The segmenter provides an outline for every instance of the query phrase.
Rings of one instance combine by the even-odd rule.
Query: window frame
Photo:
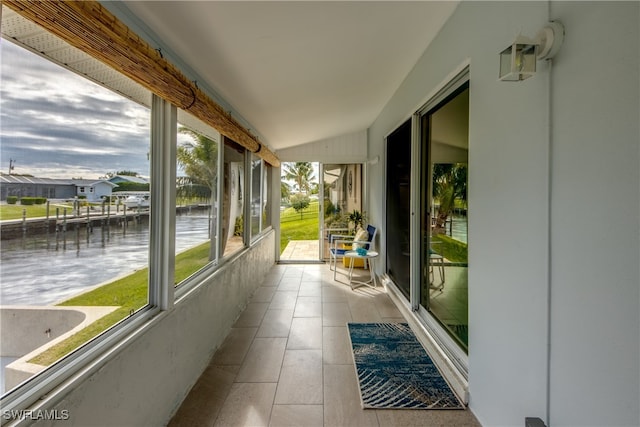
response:
[[[175,298],[172,292],[174,256],[171,252],[175,241],[175,235],[169,232],[171,228],[175,229],[175,215],[165,208],[172,198],[175,207],[175,145],[167,142],[176,139],[176,133],[169,131],[172,122],[175,126],[176,111],[174,106],[153,94],[151,109],[151,141],[150,148],[152,163],[150,181],[152,192],[151,204],[154,214],[150,216],[149,233],[149,252],[148,267],[149,271],[147,304],[130,316],[125,318],[60,359],[53,364],[4,394],[0,400],[0,406],[6,411],[25,410],[60,387],[65,389],[72,388],[98,370],[103,360],[108,360],[107,354],[113,354],[124,341],[131,336],[141,332],[149,321],[161,312],[172,307]],[[169,164],[172,156],[174,160],[173,174],[166,172],[165,165]],[[160,193],[167,191],[166,198]],[[152,266],[161,266],[164,268],[152,268]],[[54,393],[61,400],[60,393]]]
[[[195,271],[180,282],[174,284],[174,301],[178,301],[217,269],[221,263],[220,235],[222,222],[220,218],[220,208],[222,204],[223,177],[221,178],[222,169],[224,164],[223,156],[224,150],[223,141],[223,137],[219,132],[185,110],[178,110],[178,122],[176,128],[177,134],[181,125],[216,142],[218,146],[216,164],[218,173],[215,191],[216,196],[211,208],[217,207],[215,218],[212,218],[211,226],[216,228],[214,238],[210,238],[210,243],[209,262],[200,269]],[[177,168],[177,154],[175,160]],[[216,135],[211,134],[211,129]],[[177,140],[176,142],[176,152],[177,150]]]
[[[122,348],[155,324],[154,320],[165,311],[171,310],[187,294],[198,287],[207,285],[206,278],[217,271],[226,262],[234,259],[248,249],[272,229],[272,225],[264,227],[260,215],[260,232],[252,238],[247,237],[250,227],[250,216],[245,214],[243,221],[244,233],[243,248],[224,257],[220,239],[222,215],[216,215],[215,224],[217,229],[216,240],[211,242],[215,255],[209,263],[181,282],[178,288],[174,287],[175,269],[175,218],[177,109],[169,102],[153,94],[150,110],[152,124],[150,130],[151,137],[150,157],[152,165],[150,177],[151,201],[153,213],[150,218],[149,231],[149,257],[147,266],[149,271],[147,304],[129,316],[77,348],[42,371],[0,396],[0,405],[4,411],[17,411],[26,410],[39,402],[46,401],[49,406],[63,400],[67,390],[73,389],[99,371],[104,364],[115,357]],[[262,205],[265,195],[273,193],[274,183],[264,175],[267,169],[265,160],[261,158],[260,200]],[[220,145],[218,157],[218,171],[222,174],[224,163],[224,137],[217,141]],[[223,179],[218,179],[216,202],[221,207],[223,195]],[[247,201],[248,173],[244,173],[245,190],[243,195],[245,212],[249,205]],[[248,171],[249,151],[245,148],[243,153],[244,157],[245,171]],[[79,192],[86,193],[83,186]]]
[[[249,211],[248,206],[248,195],[250,192],[250,179],[247,171],[250,170],[250,157],[247,149],[226,136],[222,136],[220,144],[221,158],[221,169],[219,169],[222,176],[219,180],[221,183],[219,196],[221,209],[224,211],[224,179],[225,152],[228,145],[232,150],[234,146],[242,150],[242,159],[241,163],[243,167],[242,186],[237,190],[241,192],[242,204],[242,223],[243,227],[242,234],[242,247],[226,254],[225,251],[227,244],[227,239],[219,238],[218,242],[219,260],[221,265],[228,260],[245,250],[250,246],[249,232],[250,220],[247,220]],[[224,228],[224,213],[218,217],[219,229],[221,233]],[[228,179],[231,186],[231,174]],[[229,227],[233,226],[229,223]]]
[[[260,208],[258,214],[258,230],[254,235],[252,227],[253,225],[251,215],[249,220],[250,230],[250,240],[253,244],[264,232],[266,227],[263,223],[263,217],[266,188],[265,187],[267,176],[266,177],[267,167],[266,163],[264,160],[252,153],[250,157],[251,170],[252,174],[251,179],[251,188],[250,205],[253,204],[254,197],[253,190],[254,190],[253,183],[253,161],[260,161],[259,180],[259,200],[258,204]],[[250,213],[254,206],[250,206]]]

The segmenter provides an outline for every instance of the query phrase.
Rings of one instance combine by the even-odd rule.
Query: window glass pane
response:
[[[387,218],[386,222],[387,238],[387,272],[406,297],[410,299],[410,224],[411,220],[410,209],[411,145],[411,121],[409,120],[402,125],[387,138],[387,180],[386,203]]]
[[[220,135],[215,130],[182,111],[179,117],[183,122],[178,125],[176,204],[176,250],[175,283],[179,283],[212,261],[216,261],[217,209],[218,166],[220,153],[219,146]]]
[[[421,211],[423,243],[422,270],[420,303],[441,323],[462,349],[468,352],[468,283],[467,198],[468,176],[468,131],[469,93],[468,84],[465,84],[432,110],[422,117],[423,142]]]
[[[251,236],[257,236],[261,230],[261,217],[263,212],[262,205],[262,199],[261,190],[263,182],[262,169],[262,160],[254,154],[252,154],[251,159]]]
[[[11,371],[3,390],[7,391],[32,374],[19,365],[23,360],[35,372],[40,372],[100,333],[124,319],[148,304],[149,205],[146,199],[128,200],[128,191],[149,191],[149,167],[150,113],[148,109],[3,39],[1,57],[1,158],[10,160],[10,175],[2,175],[2,200],[15,200],[14,204],[1,203],[0,218],[6,219],[26,217],[25,228],[11,232],[2,228],[0,286],[3,327],[14,332],[8,342],[1,342],[3,373]],[[43,327],[36,336],[25,317],[37,309],[45,325],[50,325],[53,310],[46,311],[45,306],[55,306],[58,327]],[[74,332],[87,313],[89,326]],[[62,338],[60,343],[52,345],[52,340]],[[11,305],[29,308],[7,308]],[[11,316],[5,316],[5,310],[11,311]],[[22,358],[15,363],[4,364]]]
[[[244,243],[243,237],[244,231],[244,221],[243,216],[244,208],[245,180],[244,161],[245,149],[231,140],[224,138],[224,168],[223,197],[222,204],[223,208],[222,215],[221,244],[223,257],[244,248]]]
[[[272,178],[273,171],[273,167],[272,167],[266,163],[263,163],[263,174],[264,178],[263,193],[263,230],[272,225],[271,210],[271,205],[272,201],[271,198],[270,185]]]
[[[330,236],[337,235],[354,234],[356,226],[367,228],[366,213],[362,212],[362,164],[323,164],[324,204],[324,258],[328,259],[331,245]],[[357,224],[350,219],[358,219],[357,212],[363,214]]]

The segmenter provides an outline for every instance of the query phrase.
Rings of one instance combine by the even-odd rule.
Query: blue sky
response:
[[[49,178],[77,178],[94,179],[119,170],[132,170],[144,176],[149,176],[149,164],[147,158],[149,143],[149,113],[147,109],[24,49],[4,39],[0,39],[0,172],[8,173],[10,158],[15,161],[14,173]]]

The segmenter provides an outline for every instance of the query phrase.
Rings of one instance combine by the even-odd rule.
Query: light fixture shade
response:
[[[513,44],[500,53],[500,66],[499,79],[503,81],[520,81],[528,78],[535,74],[536,70],[536,44],[533,42],[519,36]]]
[[[532,76],[536,71],[536,64],[537,60],[551,60],[558,52],[563,43],[565,31],[562,23],[558,21],[551,21],[540,30],[535,39],[530,39],[521,35],[520,34],[511,45],[500,53],[500,61],[499,80],[504,81],[522,81]]]

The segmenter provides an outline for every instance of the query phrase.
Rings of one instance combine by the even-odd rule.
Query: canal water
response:
[[[83,228],[77,230],[72,227],[66,232],[52,233],[18,239],[0,241],[0,305],[50,305],[60,302],[107,281],[147,266],[148,260],[149,226],[148,220],[138,224],[129,222],[127,227],[113,225],[95,228],[89,233]],[[195,210],[191,213],[178,215],[176,219],[176,252],[182,251],[208,240],[208,212]]]

